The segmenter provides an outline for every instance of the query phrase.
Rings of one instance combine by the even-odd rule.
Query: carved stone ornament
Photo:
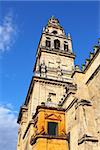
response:
[[[66,135],[65,129],[62,129],[61,131],[61,135]]]
[[[45,114],[45,119],[52,120],[54,120],[61,121],[61,116],[60,115],[50,114]]]
[[[41,134],[39,135],[43,134],[42,135],[46,133],[45,132],[44,126],[41,126],[40,132],[37,134]]]

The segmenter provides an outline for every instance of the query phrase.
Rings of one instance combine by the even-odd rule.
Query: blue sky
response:
[[[100,10],[99,11],[100,6],[100,2],[93,1],[89,2],[85,1],[81,2],[79,1],[75,2],[71,1],[71,2],[66,1],[60,2],[55,1],[49,2],[21,2],[15,1],[17,2],[0,2],[0,30],[0,69],[0,107],[11,111],[10,113],[14,118],[19,110],[20,105],[24,102],[30,82],[33,72],[32,72],[35,60],[35,55],[41,34],[43,26],[47,24],[48,19],[53,15],[59,19],[60,23],[64,29],[66,33],[70,32],[72,37],[74,54],[76,54],[75,64],[79,64],[80,65],[85,62],[85,59],[89,57],[89,52],[92,51],[94,45],[96,44],[99,37],[100,27],[100,22],[99,18]],[[2,40],[2,36],[3,38],[5,40]],[[8,112],[6,115],[10,114]]]

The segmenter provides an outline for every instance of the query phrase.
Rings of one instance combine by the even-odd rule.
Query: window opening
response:
[[[57,34],[57,31],[55,30],[51,33],[56,34]]]
[[[48,122],[48,135],[56,136],[58,131],[58,123],[54,122]]]
[[[64,50],[67,51],[68,51],[68,45],[66,44],[64,44]]]
[[[57,38],[57,40],[54,40],[54,48],[56,49],[60,49],[60,42]]]
[[[49,48],[51,47],[51,42],[48,40],[46,40],[46,47],[50,47]]]

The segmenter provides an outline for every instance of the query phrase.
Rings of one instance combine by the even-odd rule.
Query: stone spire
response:
[[[48,21],[48,22],[47,26],[50,27],[50,26],[58,29],[60,28],[61,30],[62,28],[60,24],[58,19],[56,19],[53,15]]]

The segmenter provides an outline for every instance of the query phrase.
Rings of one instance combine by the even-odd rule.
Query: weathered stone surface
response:
[[[18,133],[18,141],[17,150],[100,150],[100,46],[97,46],[95,53],[91,53],[90,59],[88,59],[87,63],[81,71],[78,66],[74,67],[74,61],[75,55],[73,54],[72,43],[72,39],[69,33],[67,38],[63,29],[56,18],[52,17],[48,22],[48,25],[44,29],[39,43],[36,57],[36,61],[34,69],[34,75],[32,78],[30,85],[24,105],[21,107],[18,118],[18,122],[20,125]],[[52,122],[58,125],[56,130],[57,134],[54,136],[50,136],[48,133],[48,122]],[[50,47],[46,46],[46,40],[49,40],[50,43]],[[55,48],[55,40],[59,41]],[[64,49],[64,44],[66,44],[68,49]]]

